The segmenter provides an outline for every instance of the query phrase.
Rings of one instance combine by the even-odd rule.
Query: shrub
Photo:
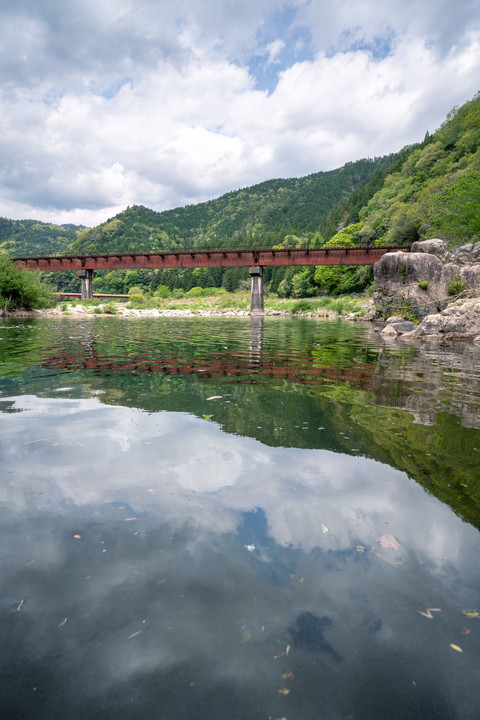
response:
[[[186,294],[186,296],[191,297],[200,297],[204,295],[204,289],[198,286],[195,286],[190,289]]]
[[[426,291],[427,289],[428,291],[429,282],[427,281],[419,281],[418,284],[419,288]]]
[[[33,271],[20,269],[5,255],[0,255],[0,308],[8,310],[41,308],[52,307],[54,303],[52,296],[47,286],[42,283],[37,273]]]
[[[461,294],[466,288],[466,283],[461,277],[457,277],[451,281],[448,285],[447,290],[448,290],[448,294],[452,296]]]
[[[306,300],[301,300],[291,305],[291,310],[292,314],[297,314],[301,313],[310,312],[314,309],[312,303]]]
[[[169,288],[165,285],[159,285],[156,289],[154,293],[154,296],[160,298],[167,298],[170,296],[170,292]]]
[[[141,287],[137,286],[132,286],[134,287],[129,288],[128,293],[129,296],[136,295],[144,296],[143,295],[143,290]]]
[[[114,304],[110,303],[106,305],[105,305],[103,309],[103,312],[106,314],[116,314],[117,312],[117,308]]]

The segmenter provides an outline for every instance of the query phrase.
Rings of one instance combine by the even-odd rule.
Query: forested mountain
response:
[[[78,226],[67,224],[61,226],[33,220],[24,220],[18,221],[0,218],[0,251],[4,251],[11,255],[18,256],[54,254],[64,252],[77,238],[78,232],[84,229],[84,226]]]

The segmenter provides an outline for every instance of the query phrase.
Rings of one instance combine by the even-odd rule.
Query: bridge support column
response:
[[[94,271],[89,269],[78,271],[78,276],[81,280],[81,300],[93,298],[93,281]]]
[[[250,310],[251,314],[264,314],[264,302],[263,279],[263,268],[259,266],[253,266],[249,268],[249,273],[251,277],[251,303]]]

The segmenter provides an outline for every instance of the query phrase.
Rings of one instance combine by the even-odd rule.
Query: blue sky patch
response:
[[[267,18],[257,34],[257,50],[248,63],[250,74],[254,77],[257,89],[266,90],[270,93],[274,91],[278,81],[278,74],[298,62],[313,59],[314,55],[311,46],[311,37],[309,29],[295,23],[297,12],[295,8],[285,7]]]
[[[370,57],[376,60],[382,60],[392,54],[394,49],[395,35],[394,31],[390,29],[386,31],[383,35],[378,35],[368,39],[360,35],[362,29],[359,27],[345,30],[340,37],[338,44],[326,52],[327,57],[331,57],[340,52],[350,52],[363,51],[368,53]]]

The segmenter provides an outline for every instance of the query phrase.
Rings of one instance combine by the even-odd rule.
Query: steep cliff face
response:
[[[401,334],[405,337],[434,337],[452,339],[477,339],[480,335],[480,242],[462,246],[451,253],[443,240],[434,239],[413,243],[411,253],[395,252],[384,255],[374,268],[376,291],[374,295],[377,317],[399,316],[399,322],[390,322],[383,334],[393,336]],[[420,327],[409,330],[400,324],[400,318],[407,318],[416,322],[421,321]]]

